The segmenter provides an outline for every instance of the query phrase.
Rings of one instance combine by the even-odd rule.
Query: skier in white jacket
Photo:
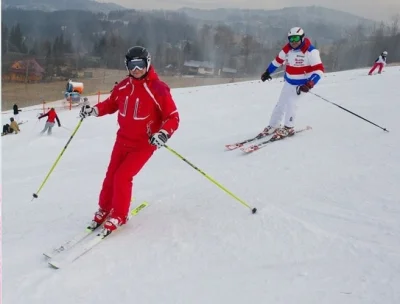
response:
[[[387,51],[383,51],[380,55],[375,61],[375,62],[373,66],[369,72],[368,75],[372,75],[372,74],[376,68],[380,68],[378,70],[378,74],[382,74],[381,73],[383,69],[383,68],[386,64]]]
[[[268,125],[261,134],[264,135],[274,134],[273,138],[277,139],[282,137],[291,136],[295,134],[294,128],[296,115],[296,108],[302,94],[308,92],[320,79],[323,75],[324,71],[324,67],[321,60],[319,51],[313,46],[308,38],[305,38],[305,34],[303,29],[299,27],[295,27],[289,30],[288,37],[289,41],[270,64],[267,69],[261,76],[261,80],[264,82],[272,79],[270,75],[279,67],[283,64],[286,64],[284,79],[285,81],[279,100],[274,109]],[[284,128],[279,127],[284,115]]]

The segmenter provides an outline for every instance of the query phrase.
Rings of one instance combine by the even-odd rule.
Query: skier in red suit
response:
[[[170,88],[163,82],[159,78],[151,64],[151,58],[149,53],[144,47],[136,46],[129,49],[125,57],[125,62],[129,75],[117,85],[114,88],[109,98],[93,107],[89,105],[83,106],[79,115],[83,118],[90,116],[101,116],[118,112],[118,118],[119,128],[107,171],[99,197],[99,209],[95,214],[92,224],[92,229],[104,223],[104,228],[111,232],[126,222],[129,211],[132,194],[132,181],[153,154],[156,149],[162,147],[178,128],[179,124],[179,115],[174,101],[170,93]]]

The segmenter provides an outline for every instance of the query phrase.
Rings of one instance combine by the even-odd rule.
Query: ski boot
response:
[[[110,217],[109,219],[105,221],[103,228],[102,235],[103,233],[104,237],[110,234],[114,231],[118,229],[118,227],[119,227],[126,223],[127,222],[126,218],[124,221],[121,217]]]
[[[275,131],[273,136],[272,136],[271,140],[278,140],[287,137],[292,136],[296,133],[295,132],[293,127],[289,127],[285,126],[284,128],[280,128]]]
[[[87,228],[87,229],[94,230],[100,226],[106,221],[108,217],[110,212],[108,211],[102,210],[104,209],[99,208],[99,210],[95,212],[94,217],[91,223]]]
[[[277,128],[269,126],[267,126],[262,132],[257,135],[257,138],[260,139],[266,136],[271,135],[279,128]]]

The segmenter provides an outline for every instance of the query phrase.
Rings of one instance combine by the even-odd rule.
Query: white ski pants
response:
[[[269,126],[277,128],[281,123],[284,116],[284,126],[290,127],[294,127],[295,117],[296,119],[297,104],[303,94],[297,95],[296,89],[297,85],[292,85],[286,82],[285,81],[278,101],[274,109],[270,119]]]

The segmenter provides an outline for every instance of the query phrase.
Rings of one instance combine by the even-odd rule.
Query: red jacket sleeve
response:
[[[98,116],[102,116],[108,114],[112,114],[119,110],[119,98],[122,98],[118,95],[119,93],[119,89],[129,85],[129,80],[130,82],[129,76],[122,81],[116,85],[114,87],[112,91],[110,96],[105,100],[103,102],[99,103],[95,106],[97,108],[98,112]]]
[[[161,113],[161,117],[163,122],[160,129],[162,129],[168,132],[169,136],[172,136],[174,132],[178,129],[179,125],[179,120],[180,120],[178,111],[175,103],[170,93],[170,89],[167,84],[161,81],[155,82],[154,88],[155,96],[156,100],[160,103]]]
[[[119,109],[118,104],[118,94],[117,96],[115,89],[108,98],[102,102],[101,102],[94,106],[97,108],[98,116],[102,116],[108,114],[112,114],[116,112]]]

